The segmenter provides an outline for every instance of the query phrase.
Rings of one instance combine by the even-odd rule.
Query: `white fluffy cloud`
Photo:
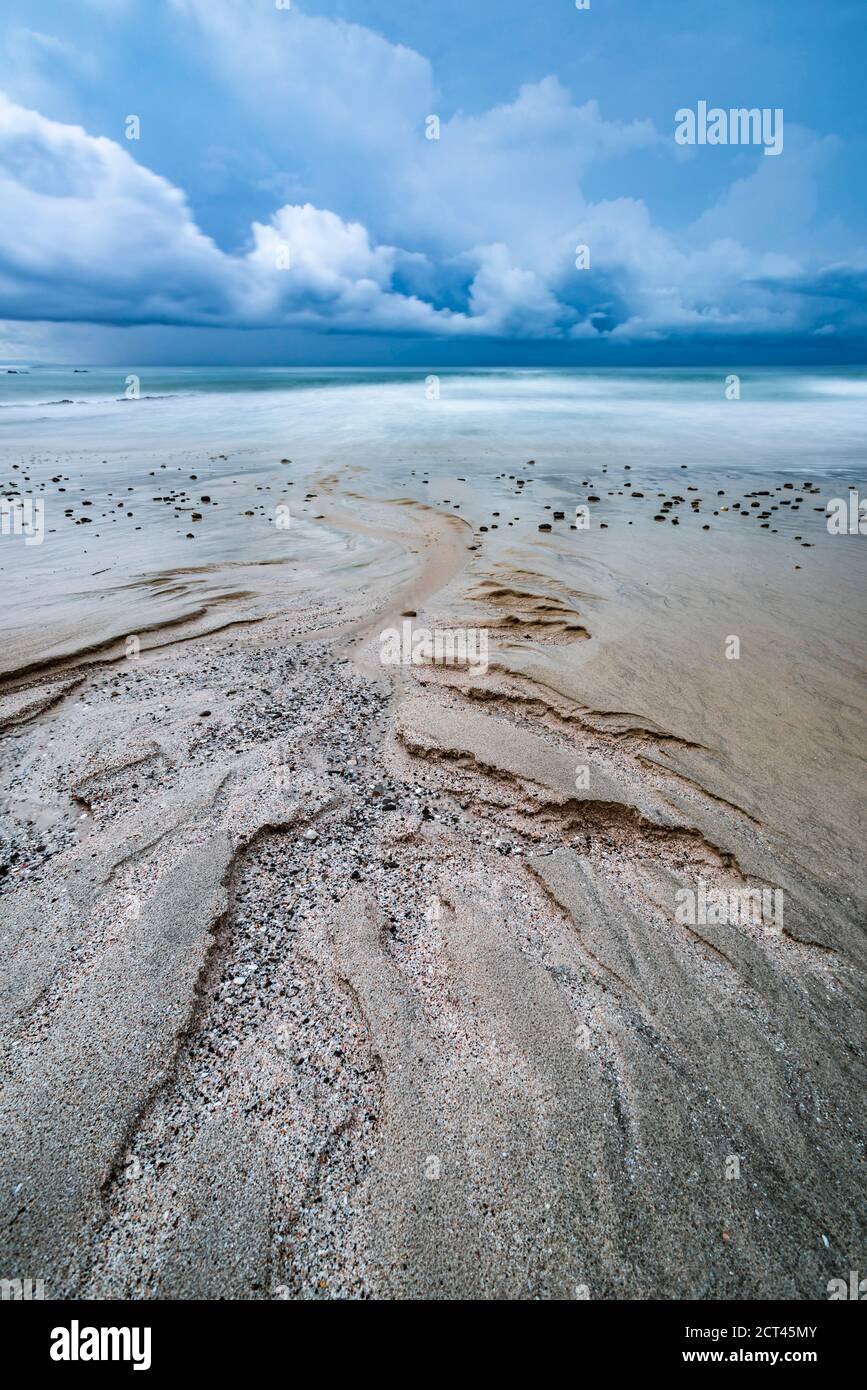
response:
[[[427,59],[360,26],[228,0],[172,0],[180,25],[238,108],[276,171],[269,186],[292,186],[292,200],[251,225],[245,242],[229,252],[201,231],[182,191],[135,160],[133,149],[52,120],[0,96],[0,311],[7,319],[239,327],[297,327],[330,331],[540,338],[637,340],[684,334],[817,332],[855,301],[851,278],[825,272],[820,295],[810,287],[824,269],[802,238],[779,235],[780,203],[797,208],[799,228],[815,214],[817,180],[836,144],[788,129],[785,157],[771,161],[756,157],[756,171],[740,179],[694,222],[676,230],[656,226],[644,201],[626,196],[591,201],[581,190],[597,172],[631,159],[672,158],[676,147],[647,121],[607,121],[595,100],[578,104],[554,76],[523,86],[513,101],[472,116],[458,112],[442,120],[438,140],[425,139],[425,120],[438,109],[433,73]],[[590,269],[575,268],[576,246],[590,247]]]
[[[0,313],[8,318],[98,321],[108,323],[164,323],[253,327],[287,324],[358,329],[450,332],[457,316],[389,288],[397,251],[371,245],[365,228],[310,205],[281,207],[268,225],[253,223],[250,251],[234,256],[224,253],[197,228],[182,192],[141,166],[119,145],[22,109],[0,95],[0,197],[5,213],[0,225]]]

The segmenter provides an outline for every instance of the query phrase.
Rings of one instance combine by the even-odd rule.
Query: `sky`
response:
[[[867,358],[867,116],[862,98],[867,44],[867,2],[851,0],[588,0],[391,0],[39,0],[0,0],[0,358],[6,360],[186,364],[646,364],[864,362]],[[766,110],[783,147],[772,154],[769,139],[719,143],[733,108]],[[680,143],[675,133],[702,102],[727,114],[708,143]]]

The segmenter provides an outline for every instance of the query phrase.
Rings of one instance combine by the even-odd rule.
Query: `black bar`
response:
[[[381,1311],[344,1304],[327,1309],[304,1302],[10,1302],[0,1305],[7,1357],[13,1352],[23,1371],[37,1370],[63,1380],[83,1374],[91,1379],[102,1372],[160,1380],[167,1374],[210,1371],[223,1375],[271,1367],[293,1381],[314,1349],[300,1339],[310,1332],[328,1337],[321,1347],[322,1371],[332,1378],[343,1353],[355,1373],[374,1362],[369,1353],[382,1344],[364,1340],[378,1327]],[[700,1378],[710,1369],[771,1375],[794,1368],[827,1378],[828,1372],[856,1369],[863,1349],[864,1316],[838,1302],[575,1302],[561,1324],[562,1309],[555,1314],[557,1331],[570,1340],[549,1344],[552,1355],[573,1362],[576,1376],[594,1365],[612,1375],[627,1371],[667,1375],[674,1371]],[[86,1329],[130,1329],[129,1344],[118,1338],[118,1351],[129,1350],[129,1360],[53,1360],[51,1348],[88,1350],[95,1340]],[[485,1310],[483,1324],[470,1339],[477,1365],[490,1371],[503,1353],[516,1346],[513,1323],[492,1343]],[[443,1300],[420,1314],[436,1338],[432,1346],[447,1349],[447,1329],[456,1306]],[[387,1313],[389,1331],[419,1314],[402,1306]],[[147,1351],[142,1329],[150,1329],[149,1365],[133,1370],[133,1353],[143,1362]],[[393,1370],[412,1375],[405,1352],[390,1360]],[[544,1358],[542,1343],[523,1344],[519,1330],[517,1346]],[[104,1347],[109,1356],[115,1344],[108,1338]],[[534,1318],[526,1330],[539,1331]],[[68,1343],[58,1328],[73,1337]],[[141,1330],[134,1342],[131,1329]]]

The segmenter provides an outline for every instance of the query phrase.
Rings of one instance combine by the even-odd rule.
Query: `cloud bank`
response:
[[[840,154],[840,141],[787,125],[785,153],[771,161],[750,150],[746,172],[692,222],[672,230],[656,224],[645,201],[628,195],[594,200],[582,192],[601,170],[627,184],[631,160],[682,161],[686,153],[649,121],[607,121],[595,100],[578,104],[553,75],[522,87],[512,101],[477,114],[439,119],[438,140],[425,138],[438,99],[431,65],[422,56],[359,26],[289,11],[269,13],[229,0],[173,0],[177,19],[225,90],[243,107],[244,132],[286,176],[277,179],[308,194],[251,223],[241,245],[225,250],[202,231],[183,191],[139,162],[135,142],[117,142],[38,114],[0,94],[0,319],[255,329],[289,327],[325,332],[649,343],[681,336],[857,335],[865,329],[866,261],[803,231],[817,221],[822,173]]]

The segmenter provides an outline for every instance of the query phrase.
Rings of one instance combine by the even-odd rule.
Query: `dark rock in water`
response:
[[[555,511],[553,515],[555,520],[561,520],[565,519],[565,511]]]
[[[548,532],[552,531],[552,525],[549,523],[540,523],[537,529],[541,532]]]

